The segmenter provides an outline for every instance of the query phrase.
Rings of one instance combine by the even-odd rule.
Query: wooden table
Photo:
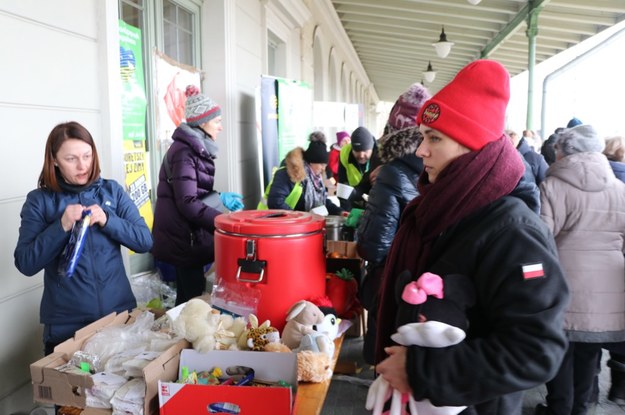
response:
[[[319,415],[323,407],[324,403],[331,381],[331,378],[321,383],[299,383],[293,412],[293,415]],[[335,351],[332,362],[332,369],[334,370],[344,338],[344,334],[335,340]]]

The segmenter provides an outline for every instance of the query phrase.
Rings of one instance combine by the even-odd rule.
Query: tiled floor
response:
[[[373,378],[373,370],[363,362],[361,357],[362,343],[362,337],[345,338],[339,361],[356,362],[357,368],[357,374],[352,376],[337,375],[333,378],[321,415],[363,415],[372,413],[364,408],[369,383]],[[603,366],[600,377],[600,396],[599,403],[589,411],[589,415],[625,415],[625,406],[619,406],[607,400],[606,395],[610,385],[609,372],[605,365],[608,353],[604,353]],[[545,388],[541,386],[526,392],[523,415],[533,415],[534,407],[539,403],[544,402]]]

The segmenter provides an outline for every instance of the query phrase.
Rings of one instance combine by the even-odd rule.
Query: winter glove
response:
[[[353,208],[346,219],[345,223],[346,227],[357,228],[361,217],[364,212],[364,210],[363,209]]]
[[[229,192],[220,192],[220,198],[224,206],[229,210],[234,212],[243,209],[244,206],[242,200],[242,195],[237,193]]]

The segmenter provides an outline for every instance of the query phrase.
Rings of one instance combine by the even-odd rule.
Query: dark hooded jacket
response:
[[[377,179],[370,191],[367,205],[359,224],[357,232],[357,248],[360,256],[374,266],[383,264],[399,224],[400,215],[405,207],[418,193],[416,186],[418,176],[423,171],[423,162],[415,154],[421,135],[417,128],[409,128],[384,136],[379,140],[380,150],[380,159],[383,164],[378,174]]]
[[[165,165],[161,165],[154,217],[153,233],[154,243],[152,253],[156,259],[177,266],[201,266],[214,261],[214,220],[221,212],[203,203],[201,199],[213,191],[215,168],[214,160],[218,150],[216,144],[202,129],[182,123],[174,132],[172,136],[174,141],[166,155],[172,175],[169,181]]]
[[[474,405],[468,411],[476,410],[480,413],[504,414],[513,412],[512,408],[518,401],[518,391],[531,388],[552,378],[559,367],[567,342],[563,327],[563,315],[569,299],[568,289],[559,264],[555,242],[547,227],[535,212],[537,191],[534,184],[522,179],[513,192],[463,219],[440,235],[432,247],[427,271],[440,275],[460,274],[470,276],[475,284],[477,304],[468,311],[469,327],[466,340],[455,346],[443,349],[409,346],[406,364],[414,397],[418,400],[428,397],[435,405]],[[521,264],[540,266],[544,276],[531,278]],[[481,388],[464,388],[458,379],[465,379],[469,382],[480,381]],[[487,339],[494,348],[486,349],[480,344]],[[537,362],[536,356],[540,356],[540,363],[527,368],[527,362]],[[409,315],[400,306],[398,316]],[[399,326],[409,320],[395,322]]]
[[[517,149],[521,154],[530,167],[534,177],[537,187],[544,180],[546,172],[549,166],[545,160],[544,156],[536,152],[529,146],[524,138],[522,138],[517,146]]]

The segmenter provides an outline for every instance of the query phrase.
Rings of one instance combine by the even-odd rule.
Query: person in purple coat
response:
[[[186,122],[181,123],[172,134],[173,143],[167,152],[160,170],[155,209],[153,231],[154,244],[152,252],[155,259],[174,266],[177,292],[176,306],[204,293],[206,286],[204,267],[214,261],[214,243],[215,217],[223,212],[205,203],[201,200],[214,191],[215,162],[218,150],[216,139],[222,128],[221,108],[209,97],[200,93],[194,85],[186,88],[187,99],[185,109]],[[228,192],[221,192],[220,197],[225,207],[232,211],[244,208],[240,195]]]

